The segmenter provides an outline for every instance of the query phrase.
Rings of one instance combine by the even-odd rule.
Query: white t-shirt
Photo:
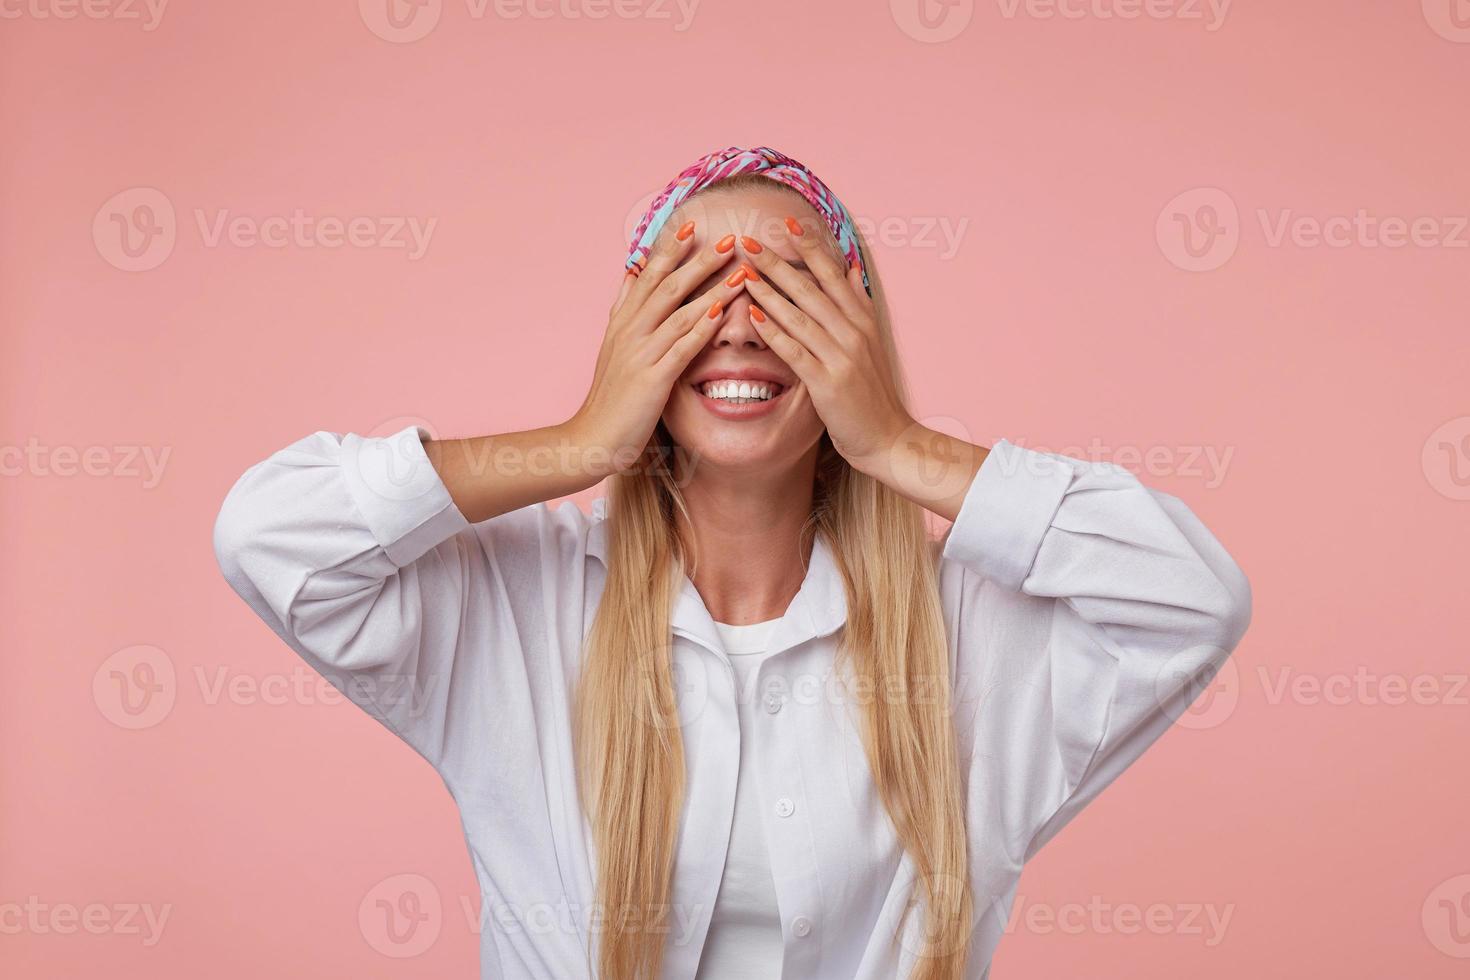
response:
[[[739,627],[715,622],[734,673],[741,746],[732,825],[728,852],[696,980],[767,980],[781,975],[784,949],[780,915],[762,818],[755,768],[753,726],[761,722],[756,709],[760,702],[755,685],[759,666],[768,654],[769,638],[779,619]]]

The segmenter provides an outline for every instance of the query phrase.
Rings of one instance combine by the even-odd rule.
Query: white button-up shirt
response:
[[[596,914],[592,841],[577,795],[571,722],[585,638],[604,585],[607,548],[603,499],[589,517],[573,504],[530,506],[473,526],[459,513],[411,428],[383,440],[317,432],[250,469],[230,492],[215,527],[215,548],[227,580],[282,639],[436,767],[458,803],[482,894],[481,977],[563,979],[593,976],[601,917]],[[985,977],[1026,861],[1168,728],[1233,649],[1250,619],[1248,582],[1220,544],[1177,499],[1147,489],[1121,467],[1072,460],[1000,442],[990,451],[938,553],[976,910],[968,978]],[[914,890],[914,867],[898,842],[871,779],[858,728],[865,693],[844,688],[833,658],[846,610],[843,582],[827,542],[817,539],[802,587],[775,628],[756,684],[764,710],[750,744],[785,941],[782,976],[823,980],[907,978],[920,949],[921,914],[910,915],[899,942],[891,941]],[[694,978],[724,869],[741,749],[733,676],[713,620],[687,578],[672,607],[673,659],[688,777],[670,909],[648,911],[645,925],[666,930],[665,977]]]

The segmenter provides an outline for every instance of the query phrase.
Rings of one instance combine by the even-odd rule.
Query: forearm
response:
[[[573,421],[539,429],[466,439],[425,441],[424,449],[461,513],[474,524],[526,506],[570,495],[595,485],[620,468],[618,455],[588,438],[581,426]]]
[[[952,522],[957,518],[966,495],[989,450],[914,422],[889,442],[889,449],[854,463],[856,468],[883,483],[901,495]]]

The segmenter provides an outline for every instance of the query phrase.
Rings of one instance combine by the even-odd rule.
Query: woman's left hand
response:
[[[814,280],[763,243],[748,237],[740,239],[743,253],[762,278],[745,282],[753,303],[750,320],[763,341],[793,370],[806,388],[835,448],[856,468],[868,473],[890,452],[904,432],[915,424],[901,401],[890,354],[879,331],[875,304],[864,287],[861,269],[848,267],[832,254],[814,226],[804,228],[793,218],[787,218],[788,238]]]

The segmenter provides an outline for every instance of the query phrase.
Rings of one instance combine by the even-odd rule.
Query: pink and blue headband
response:
[[[730,147],[706,155],[682,171],[651,203],[633,235],[626,264],[629,269],[645,261],[661,229],[677,207],[694,194],[719,182],[743,174],[759,174],[793,188],[825,219],[849,265],[856,263],[862,271],[864,286],[869,289],[866,265],[861,256],[856,229],[851,216],[843,204],[819,178],[801,163],[768,147],[745,149]]]

